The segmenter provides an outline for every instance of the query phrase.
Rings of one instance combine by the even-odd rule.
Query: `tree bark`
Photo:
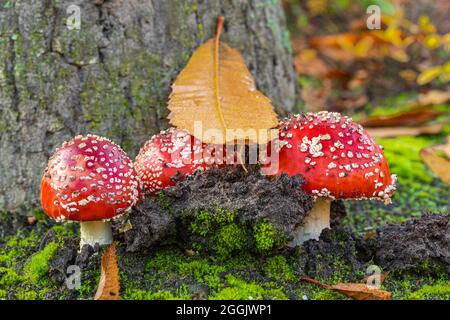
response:
[[[51,154],[64,141],[78,134],[94,133],[108,137],[122,146],[132,159],[136,155],[141,145],[153,134],[168,126],[166,104],[171,84],[196,48],[214,34],[217,17],[224,14],[226,21],[222,40],[241,51],[257,83],[259,89],[272,99],[279,114],[293,110],[296,101],[296,80],[283,13],[277,1],[243,0],[212,1],[208,0],[105,0],[5,0],[0,3],[0,210],[28,213],[39,206],[39,190],[41,175]],[[81,29],[68,29],[67,20],[71,14],[66,11],[70,5],[80,6]]]

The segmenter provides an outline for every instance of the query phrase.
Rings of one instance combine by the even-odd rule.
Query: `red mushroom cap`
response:
[[[390,203],[390,197],[395,189],[396,175],[390,175],[388,164],[382,153],[382,150],[361,126],[353,122],[351,118],[335,113],[323,111],[316,114],[310,113],[299,115],[286,119],[280,123],[279,152],[279,166],[276,174],[286,173],[290,175],[302,174],[306,181],[304,189],[314,196],[324,196],[332,198],[363,199],[372,198]]]
[[[77,136],[57,149],[49,161],[41,183],[41,201],[43,209],[47,215],[57,220],[67,220],[88,221],[109,219],[126,212],[137,202],[140,195],[140,182],[133,168],[133,164],[122,149],[117,145],[105,138],[93,135]]]
[[[214,156],[215,149],[211,150],[211,157],[207,157],[207,145],[185,131],[174,128],[162,131],[158,134],[153,136],[141,149],[135,160],[135,165],[136,171],[144,185],[144,193],[153,195],[158,193],[166,187],[175,185],[178,180],[182,180],[184,176],[193,174],[197,170],[205,170],[216,163]],[[173,179],[176,175],[177,179]]]

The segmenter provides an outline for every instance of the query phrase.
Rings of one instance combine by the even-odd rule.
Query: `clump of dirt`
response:
[[[174,212],[195,215],[200,210],[214,212],[219,208],[223,210],[238,213],[238,219],[242,222],[254,225],[259,221],[267,221],[271,223],[288,238],[291,238],[295,226],[300,224],[313,206],[313,199],[300,188],[305,183],[301,176],[290,177],[283,175],[269,179],[261,174],[258,166],[249,166],[246,173],[241,166],[227,166],[222,168],[213,168],[202,174],[194,175],[173,187],[166,189],[163,193],[168,197],[170,209]]]
[[[375,236],[367,240],[353,233],[350,229],[339,226],[331,229],[324,230],[318,240],[310,240],[304,243],[302,247],[297,248],[294,255],[297,268],[310,277],[328,279],[339,273],[339,277],[343,276],[348,280],[361,280],[369,264],[376,264],[386,271],[394,273],[423,274],[435,274],[446,273],[450,275],[450,215],[446,215],[425,213],[422,217],[410,219],[402,223],[388,224],[378,229]]]
[[[327,279],[333,278],[333,275],[339,275],[340,278],[344,277],[348,280],[356,280],[361,279],[367,263],[369,259],[366,254],[366,249],[361,238],[351,232],[350,228],[339,227],[323,230],[318,240],[310,240],[304,243],[302,247],[297,248],[294,255],[297,261],[299,270],[309,277]]]
[[[251,232],[258,223],[266,223],[271,225],[276,233],[282,235],[285,239],[290,239],[296,226],[302,223],[304,218],[313,206],[313,199],[302,190],[301,185],[305,182],[301,176],[290,177],[285,175],[269,179],[261,174],[258,166],[248,166],[246,173],[241,166],[228,166],[221,168],[212,168],[206,172],[195,174],[178,183],[175,187],[166,188],[156,200],[146,199],[132,210],[127,219],[114,226],[116,230],[120,229],[126,230],[121,236],[129,251],[145,251],[156,245],[168,244],[175,238],[186,247],[202,241],[208,231],[198,230],[203,236],[195,235],[191,231],[192,223],[198,221],[200,213],[210,213],[212,217],[210,221],[201,221],[209,225],[215,223],[214,219],[221,220],[222,218],[212,216],[218,212],[232,213],[228,222],[236,223],[239,227],[228,227],[229,231],[237,236],[238,229],[242,228]]]
[[[153,247],[170,244],[174,242],[176,231],[175,216],[163,208],[150,198],[145,198],[136,205],[128,216],[123,219],[119,219],[113,222],[114,237],[123,241],[126,245],[127,251],[131,252],[144,251],[148,251]]]
[[[388,224],[377,230],[377,234],[370,241],[374,251],[374,255],[376,263],[389,270],[401,272],[418,272],[426,274],[444,272],[450,274],[450,214],[443,215],[439,214],[425,213],[422,217],[418,218],[410,219],[400,224]]]

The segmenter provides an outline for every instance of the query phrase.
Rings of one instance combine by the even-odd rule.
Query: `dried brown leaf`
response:
[[[370,287],[365,284],[357,283],[339,283],[330,287],[332,290],[337,291],[353,299],[358,300],[391,300],[391,294],[390,292]]]
[[[301,280],[313,283],[324,287],[330,290],[336,291],[342,294],[355,300],[391,300],[391,294],[390,292],[370,287],[365,284],[359,283],[340,283],[333,285],[329,285],[313,279],[306,277],[302,277]]]
[[[447,138],[447,143],[423,149],[420,153],[421,156],[426,165],[446,184],[450,184],[450,135]]]
[[[365,127],[385,127],[408,126],[415,126],[423,124],[438,117],[443,113],[430,108],[421,107],[409,110],[391,115],[373,116],[359,122]]]
[[[418,98],[418,103],[421,105],[434,105],[441,104],[445,103],[450,100],[450,91],[433,90],[429,90],[428,92],[420,94]]]
[[[95,295],[94,300],[120,300],[120,287],[119,270],[117,262],[116,251],[116,247],[114,242],[108,247],[104,251],[102,258],[101,269],[101,274],[99,283],[97,291]]]
[[[441,132],[443,128],[443,124],[435,124],[431,125],[416,127],[392,127],[370,128],[365,129],[371,136],[376,137],[384,138],[389,137],[393,137],[405,135],[412,136],[416,136],[430,134],[437,134]]]
[[[302,51],[295,57],[294,64],[298,74],[303,75],[307,75],[315,77],[320,78],[326,77],[330,70],[328,66],[324,62],[324,61],[317,57],[317,51],[310,49],[306,49]]]
[[[235,140],[247,140],[251,142],[265,143],[271,138],[267,137],[257,137],[246,134],[246,130],[266,131],[277,126],[278,120],[270,100],[257,89],[253,78],[245,64],[244,60],[238,51],[219,41],[221,31],[223,23],[223,16],[219,20],[215,38],[208,41],[202,45],[194,52],[187,65],[181,72],[172,86],[172,92],[169,98],[168,107],[171,111],[168,117],[172,125],[186,130],[206,143],[222,143]],[[202,125],[201,130],[194,130],[196,123]],[[216,136],[204,135],[207,131],[214,132]],[[227,130],[235,130],[232,135],[227,135]]]

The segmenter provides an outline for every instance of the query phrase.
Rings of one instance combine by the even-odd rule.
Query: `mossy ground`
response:
[[[198,215],[197,221],[193,221],[191,227],[193,232],[202,237],[208,236],[213,229],[213,252],[200,250],[196,253],[186,253],[184,248],[170,247],[156,248],[149,254],[126,253],[123,245],[118,242],[118,260],[121,273],[121,298],[126,299],[342,299],[347,299],[340,294],[312,284],[300,282],[299,278],[303,275],[294,254],[281,251],[257,255],[241,250],[248,238],[240,225],[234,223],[234,214],[229,212],[221,214],[206,212]],[[78,224],[54,225],[41,212],[35,211],[37,222],[33,225],[22,224],[15,233],[0,238],[0,299],[91,299],[95,293],[101,266],[93,264],[82,277],[81,288],[74,290],[67,289],[64,283],[58,282],[49,276],[50,263],[60,249],[78,236]],[[385,155],[389,161],[392,172],[399,176],[399,188],[392,205],[386,206],[377,202],[347,202],[348,215],[343,223],[361,234],[389,222],[399,222],[428,210],[436,214],[449,212],[450,190],[421,161],[419,151],[424,147],[442,142],[450,130],[447,126],[442,135],[415,137],[400,137],[378,140],[385,148]],[[448,275],[390,274],[381,288],[392,292],[393,299],[450,299],[450,283]],[[351,269],[337,254],[330,264],[334,271],[330,277],[317,279],[329,283],[357,281],[365,277],[363,273]],[[255,227],[251,236],[259,252],[279,246],[270,224],[260,224]],[[2,222],[12,218],[4,212],[0,217]],[[50,231],[54,236],[48,237]]]

